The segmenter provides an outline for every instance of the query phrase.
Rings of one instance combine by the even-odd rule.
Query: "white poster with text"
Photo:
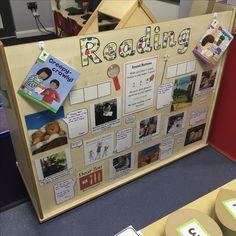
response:
[[[155,85],[155,81],[157,74],[157,56],[152,58],[148,58],[141,60],[130,62],[125,64],[124,79],[124,84],[125,102],[124,112],[125,114],[138,112],[144,110],[153,106],[154,105]]]

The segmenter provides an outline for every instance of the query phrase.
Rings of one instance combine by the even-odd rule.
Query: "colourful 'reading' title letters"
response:
[[[151,26],[147,26],[146,29],[145,35],[139,38],[139,39],[135,44],[134,39],[126,39],[121,42],[119,46],[114,42],[110,42],[106,44],[101,54],[100,42],[97,37],[87,37],[80,39],[81,57],[81,62],[83,67],[88,66],[90,61],[95,64],[102,63],[103,59],[107,61],[114,61],[119,55],[122,59],[129,56],[133,56],[136,52],[140,54],[151,52],[153,50],[158,51],[156,50],[164,49],[170,47],[177,47],[177,54],[184,54],[188,49],[191,29],[187,28],[183,29],[178,35],[173,31],[163,32],[161,35],[161,30],[159,26],[157,26],[152,30]],[[97,55],[103,55],[101,56]]]

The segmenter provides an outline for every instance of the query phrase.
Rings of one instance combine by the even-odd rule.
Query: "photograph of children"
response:
[[[152,146],[141,151],[139,151],[138,156],[138,168],[140,168],[150,164],[158,160],[159,159],[160,151],[160,144],[155,144],[157,145]]]
[[[186,136],[185,142],[185,146],[198,141],[203,139],[202,138],[204,133],[205,127],[206,124],[203,124],[199,125],[195,127],[188,129]]]
[[[120,97],[111,100],[95,104],[92,104],[90,108],[91,113],[92,131],[93,132],[97,132],[102,130],[106,128],[109,128],[114,127],[120,125],[121,113],[121,101]]]
[[[64,109],[65,108],[61,107],[56,114],[48,110],[32,114],[25,116],[25,120],[28,132],[29,139],[31,150],[33,155],[64,145],[68,143],[67,136],[67,126],[63,120],[64,116]]]
[[[113,134],[109,133],[111,134],[105,134],[107,135],[97,137],[90,140],[84,141],[84,151],[85,165],[89,165],[91,164],[107,158],[113,155],[114,149],[114,141]]]
[[[72,172],[71,156],[69,150],[67,149],[60,152],[52,154],[46,157],[44,157],[40,159],[35,160],[36,168],[39,180],[40,180],[40,184],[44,184],[52,181],[61,177],[71,174]]]
[[[137,122],[136,129],[136,143],[140,143],[150,139],[158,135],[159,134],[160,118],[160,114],[145,119]]]
[[[197,76],[197,74],[193,74],[195,75],[191,75],[176,79],[174,84],[172,98],[173,96],[173,101],[171,107],[171,111],[175,111],[188,107],[192,105],[192,103],[195,87]]]
[[[134,166],[134,154],[135,153],[131,152],[124,155],[109,160],[110,162],[110,169],[109,174],[111,179],[115,179],[128,174],[130,172],[131,172]]]
[[[186,117],[185,112],[181,112],[181,113],[168,117],[167,122],[166,135],[171,135],[176,134],[180,132],[181,132],[185,125],[185,121]]]
[[[207,89],[212,89],[214,87],[216,78],[217,71],[213,70],[210,70],[202,72],[201,79],[200,83],[199,90],[200,91]]]

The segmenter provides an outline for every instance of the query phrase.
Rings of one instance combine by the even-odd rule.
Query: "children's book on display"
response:
[[[79,72],[64,63],[43,50],[38,57],[36,62],[31,69],[21,85],[18,91],[18,93],[25,97],[30,99],[43,106],[55,113],[57,112],[60,107],[63,103],[66,97],[74,85],[76,81],[79,77]]]
[[[212,66],[215,66],[233,39],[233,35],[228,31],[222,27],[216,19],[214,19],[203,36],[197,44],[194,49],[193,52],[195,54],[204,62]]]

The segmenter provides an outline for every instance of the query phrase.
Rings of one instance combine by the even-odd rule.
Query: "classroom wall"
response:
[[[15,26],[17,38],[27,37],[32,36],[41,35],[36,26],[35,21],[31,13],[27,8],[27,3],[30,0],[10,0]],[[179,15],[179,4],[174,3],[167,0],[163,1],[164,0],[145,0],[146,4],[160,22],[175,19],[177,19]],[[35,0],[38,5],[38,11],[40,15],[40,19],[43,24],[47,29],[52,30],[54,29],[54,24],[52,14],[52,10],[50,9],[55,9],[55,0],[45,0],[41,1],[39,0]],[[75,5],[74,0],[61,0],[61,8],[69,7]]]
[[[180,0],[179,11],[179,18],[188,17],[193,3],[193,0]]]
[[[0,15],[0,29],[3,29],[3,24],[1,14]]]
[[[15,25],[16,34],[17,38],[27,37],[28,36],[34,36],[43,34],[38,31],[35,21],[30,10],[28,10],[27,6],[27,2],[29,2],[29,0],[10,0],[11,9],[12,9],[13,18]],[[51,1],[49,0],[45,0],[41,1],[39,0],[35,0],[37,3],[38,7],[38,11],[40,15],[40,19],[43,25],[49,30],[53,30],[54,28],[51,6]]]
[[[179,17],[179,4],[166,0],[165,1],[161,0],[144,0],[145,3],[152,12],[159,22],[161,22],[176,19]]]

